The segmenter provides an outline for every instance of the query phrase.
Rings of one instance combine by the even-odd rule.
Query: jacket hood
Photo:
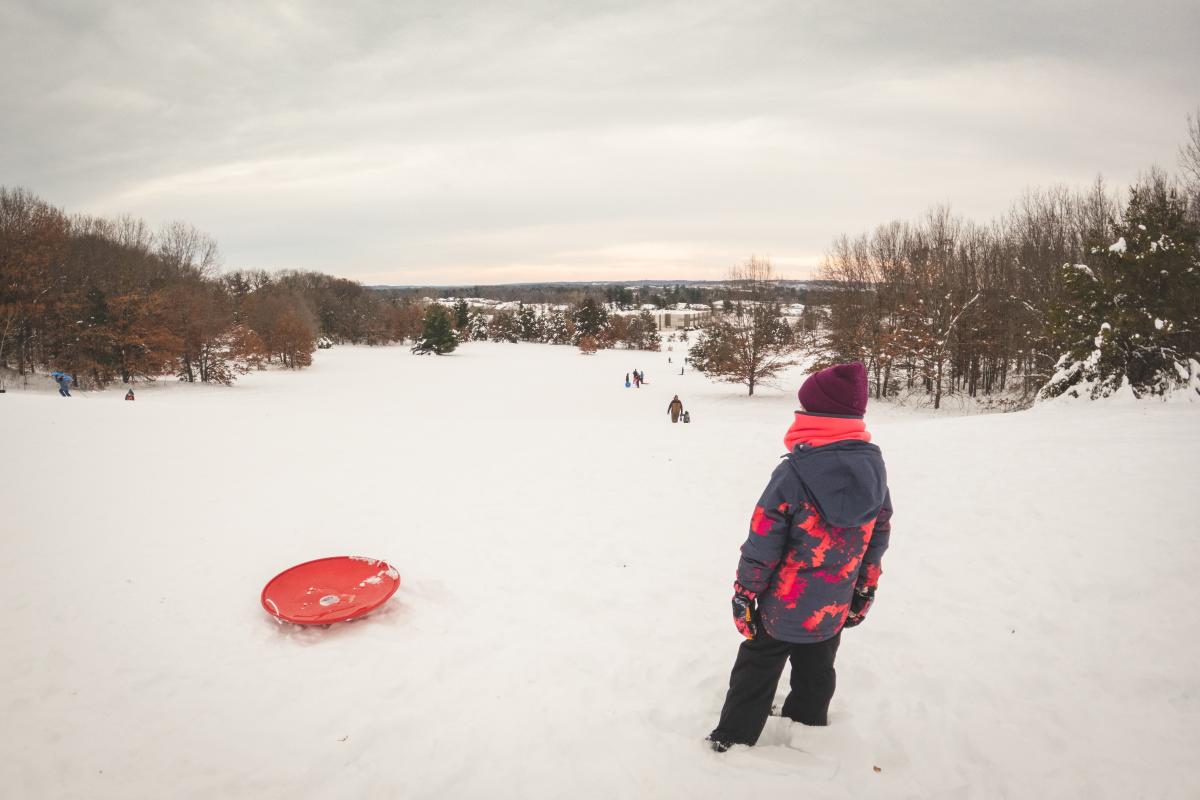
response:
[[[786,457],[821,516],[831,525],[841,528],[860,526],[876,517],[885,500],[887,489],[886,471],[881,452],[876,445],[861,441],[849,440],[818,447],[798,446]]]

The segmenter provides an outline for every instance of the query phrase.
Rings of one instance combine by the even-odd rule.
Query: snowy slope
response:
[[[867,417],[888,462],[897,515],[878,600],[868,622],[844,637],[830,728],[810,730],[772,718],[759,747],[715,755],[701,741],[715,722],[738,641],[727,607],[737,554],[753,504],[775,463],[794,404],[794,385],[753,398],[678,370],[679,352],[578,354],[572,348],[474,343],[447,358],[413,357],[404,348],[324,350],[311,371],[249,375],[233,388],[156,385],[126,404],[120,390],[62,399],[45,391],[0,395],[1,582],[8,599],[0,625],[0,784],[9,797],[344,798],[756,797],[1198,797],[1193,738],[1200,722],[1200,636],[1191,598],[1200,560],[1195,502],[1200,406],[1088,404],[997,416],[945,417],[878,406]],[[395,599],[369,619],[321,630],[276,625],[257,604],[263,582],[290,564],[338,553],[377,556],[397,565],[404,581]],[[691,426],[669,424],[665,405],[677,391],[695,418]],[[623,376],[636,367],[648,373],[646,388],[624,389]]]

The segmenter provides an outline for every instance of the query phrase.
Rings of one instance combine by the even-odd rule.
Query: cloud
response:
[[[738,257],[767,252],[797,271],[808,270],[831,238],[942,202],[981,217],[999,213],[1026,185],[1085,182],[1101,170],[1119,183],[1155,161],[1171,164],[1200,71],[1195,39],[1200,13],[1192,3],[1154,2],[1131,9],[1118,3],[743,3],[697,1],[684,3],[504,3],[428,2],[143,4],[12,2],[0,6],[0,68],[15,78],[0,85],[0,178],[74,210],[190,221],[216,235],[231,267],[300,267],[399,283],[521,279],[522,269],[542,277],[717,277]]]

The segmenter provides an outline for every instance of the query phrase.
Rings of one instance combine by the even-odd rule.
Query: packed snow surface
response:
[[[1010,415],[966,416],[872,405],[867,421],[886,457],[896,512],[877,602],[865,624],[844,634],[830,727],[815,729],[772,717],[758,746],[715,755],[701,741],[715,723],[738,642],[729,605],[734,569],[754,503],[781,453],[800,373],[755,396],[678,371],[682,353],[606,352],[585,358],[569,347],[475,343],[446,358],[413,356],[404,348],[322,350],[311,370],[250,374],[232,388],[155,384],[124,403],[122,388],[61,399],[51,390],[0,394],[3,616],[0,621],[0,787],[11,798],[865,798],[1200,797],[1194,742],[1200,721],[1200,629],[1193,609],[1200,554],[1196,505],[1200,404],[1063,404]],[[278,624],[258,605],[261,586],[286,566],[348,553],[386,560],[402,573],[399,593],[368,619],[315,629]],[[665,407],[678,392],[694,422],[671,425]],[[624,389],[624,375],[644,369],[648,386]]]

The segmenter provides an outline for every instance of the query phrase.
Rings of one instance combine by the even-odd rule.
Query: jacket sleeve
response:
[[[893,509],[889,490],[885,496],[884,502],[876,519],[869,544],[864,555],[857,580],[857,587],[877,587],[882,571],[882,558],[889,545]]]
[[[787,544],[794,514],[794,505],[802,491],[799,481],[789,464],[785,460],[777,467],[754,510],[747,539],[741,548],[741,556],[737,571],[737,581],[744,588],[756,594],[763,592],[768,586]]]

